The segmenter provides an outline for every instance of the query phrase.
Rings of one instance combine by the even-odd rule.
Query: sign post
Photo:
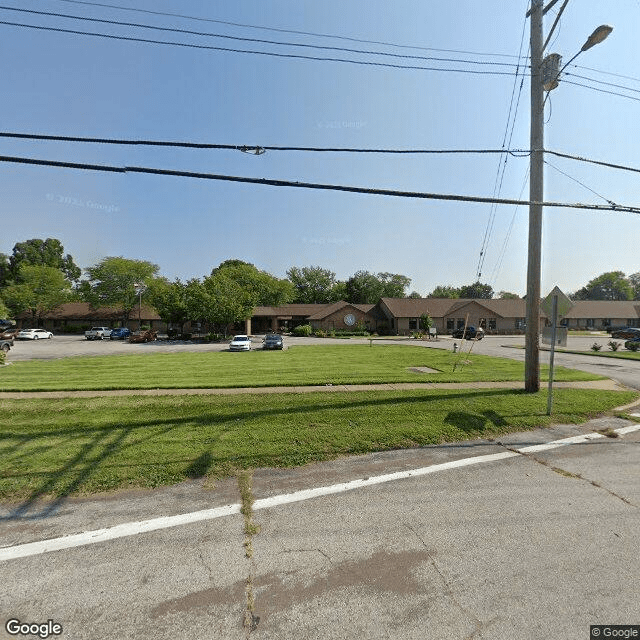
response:
[[[549,371],[547,409],[547,415],[551,415],[553,398],[553,388],[554,360],[556,340],[558,315],[566,315],[573,305],[569,298],[556,286],[542,303],[542,307],[548,315],[551,315],[552,321]]]

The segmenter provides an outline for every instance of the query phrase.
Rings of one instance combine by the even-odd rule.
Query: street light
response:
[[[134,283],[135,290],[137,295],[139,295],[139,325],[138,329],[141,330],[141,309],[142,295],[146,290],[146,286],[145,288],[144,284]]]
[[[543,44],[543,15],[554,2],[550,3],[547,9],[543,9],[543,0],[532,0],[530,13],[531,25],[531,98],[529,222],[526,307],[527,319],[525,341],[525,392],[538,392],[540,387],[539,372],[540,300],[542,220],[544,193],[544,106],[543,51],[552,33]],[[560,74],[579,54],[604,40],[613,29],[607,25],[601,25],[591,34],[581,49],[555,76],[550,82],[547,77],[547,86],[551,89],[557,86],[557,80]],[[551,30],[557,25],[557,19]],[[561,9],[566,6],[566,0]]]

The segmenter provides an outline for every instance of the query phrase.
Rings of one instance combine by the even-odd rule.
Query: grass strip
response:
[[[268,351],[147,354],[65,358],[56,360],[16,362],[9,367],[3,367],[0,373],[0,391],[95,390],[172,388],[216,388],[390,383],[423,381],[430,382],[508,381],[524,379],[524,364],[513,360],[474,354],[464,356],[463,363],[453,373],[453,365],[461,356],[450,351],[402,345],[347,345],[329,346],[296,346],[281,352]],[[554,378],[559,381],[592,380],[602,376],[556,367]],[[421,367],[435,369],[437,373],[417,373],[409,370]],[[541,369],[541,378],[546,377],[547,369],[545,365]]]
[[[291,467],[347,455],[481,438],[548,425],[553,422],[577,423],[639,397],[637,393],[570,389],[554,390],[554,416],[546,417],[546,391],[531,395],[518,390],[445,390],[429,391],[286,394],[226,396],[134,396],[82,399],[0,400],[0,414],[4,419],[0,431],[0,501],[22,502],[21,511],[26,512],[40,500],[138,487],[155,487],[203,477],[209,480],[237,474],[242,469],[266,467]]]

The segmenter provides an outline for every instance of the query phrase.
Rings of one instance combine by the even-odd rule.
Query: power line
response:
[[[401,44],[382,41],[370,40],[360,38],[297,30],[253,25],[209,18],[191,16],[182,14],[149,10],[95,2],[89,2],[81,0],[60,0],[58,1],[94,7],[110,8],[124,11],[135,12],[168,17],[176,17],[189,20],[221,24],[245,28],[325,38],[336,39],[367,44],[374,44],[397,48],[465,54],[470,55],[501,57],[513,58],[514,56],[509,54],[489,53],[476,52],[472,51],[447,49]]]
[[[46,31],[76,35],[96,37],[122,41],[139,42],[149,44],[156,44],[204,50],[212,50],[233,53],[241,53],[283,58],[335,62],[346,63],[359,65],[411,70],[442,71],[464,73],[479,75],[512,75],[512,72],[504,71],[486,71],[467,69],[460,69],[448,67],[428,67],[413,65],[405,65],[368,61],[363,61],[344,58],[338,58],[315,56],[310,56],[299,54],[291,54],[221,47],[210,45],[165,41],[84,31],[11,22],[7,21],[0,21],[4,25]]]
[[[607,86],[617,88],[636,93],[640,93],[640,89],[636,89],[623,85],[615,83],[611,83],[599,80],[585,76],[568,72],[565,72],[564,76],[568,76]]]
[[[570,179],[611,205],[615,207],[616,203],[609,199],[603,196],[576,178],[568,174],[549,162],[545,158],[544,163],[552,168],[559,173]]]
[[[217,38],[271,45],[284,46],[337,51],[367,55],[377,55],[403,59],[412,59],[445,62],[455,62],[468,64],[502,66],[507,67],[519,67],[519,64],[499,62],[493,62],[470,60],[455,58],[446,58],[400,54],[331,46],[316,45],[305,43],[295,43],[253,38],[248,38],[223,34],[204,32],[136,23],[81,16],[45,11],[9,7],[0,5],[0,9],[24,13],[54,17],[58,17],[104,24],[140,28],[158,31]]]
[[[513,119],[508,144],[507,137],[509,133],[509,128],[520,66],[518,65],[512,89],[507,119],[502,144],[503,149],[511,144],[521,94],[524,80],[524,72],[522,77],[518,94],[515,110],[513,110]],[[488,219],[480,251],[476,274],[477,280],[480,281],[483,268],[495,221],[496,207],[495,203],[491,205]],[[504,153],[504,160],[501,155],[499,161],[494,184],[493,196],[496,197],[500,195],[506,170],[508,159],[508,154]],[[521,59],[522,51],[525,37],[526,25],[526,19],[524,19],[518,55],[518,60]]]
[[[10,132],[0,132],[0,137],[16,139],[107,144],[134,146],[158,146],[224,150],[235,150],[252,153],[264,151],[317,152],[344,153],[401,154],[485,154],[508,153],[516,157],[523,157],[529,154],[529,150],[517,149],[401,149],[377,148],[311,147],[255,145],[237,145],[175,141],[141,140],[51,135]]]
[[[639,101],[640,103],[640,98],[635,97],[603,89],[572,81],[568,80],[563,80],[563,83],[566,84],[587,88],[598,92],[625,98],[635,101]]]
[[[342,185],[300,182],[261,178],[256,178],[153,168],[127,166],[123,167],[45,160],[20,157],[0,156],[0,162],[30,165],[116,173],[132,173],[191,178],[272,186],[324,190],[396,197],[465,202],[488,203],[495,202],[499,204],[516,205],[528,205],[532,202],[510,199],[501,199],[477,196],[466,196],[458,194],[444,194],[380,189]],[[540,202],[541,206],[602,211],[628,212],[640,215],[640,208],[627,206],[607,206],[594,204],[551,202]]]

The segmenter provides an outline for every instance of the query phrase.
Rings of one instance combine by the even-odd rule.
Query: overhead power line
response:
[[[300,54],[282,53],[243,49],[238,49],[208,45],[157,40],[127,36],[52,27],[4,21],[0,21],[4,25],[37,30],[84,36],[97,37],[114,40],[136,42],[205,50],[219,51],[233,53],[240,53],[282,58],[345,63],[359,65],[411,70],[440,71],[463,73],[478,75],[512,75],[511,71],[487,71],[472,69],[463,69],[448,67],[430,67],[414,65],[404,65],[388,63],[321,56],[311,56]]]
[[[272,186],[337,191],[370,195],[450,201],[482,203],[529,205],[531,202],[512,199],[499,199],[486,197],[393,190],[341,185],[289,181],[263,178],[256,178],[153,168],[128,166],[122,167],[46,160],[20,157],[0,156],[0,162],[30,165],[114,173],[132,173],[191,178]],[[640,208],[623,205],[610,206],[580,203],[542,202],[542,206],[602,211],[610,211],[640,214]]]
[[[499,57],[514,58],[513,54],[485,53],[465,50],[447,49],[403,44],[372,40],[348,36],[264,26],[260,26],[217,19],[192,16],[183,14],[157,11],[96,2],[89,2],[82,0],[58,0],[63,2],[94,7],[110,8],[122,11],[134,12],[167,17],[175,17],[194,21],[221,24],[257,30],[263,30],[275,32],[341,40],[366,44],[373,44],[396,48],[453,53],[491,57]]]
[[[0,5],[0,9],[43,16],[64,18],[118,26],[124,26],[166,32],[247,42],[273,45],[345,52],[366,55],[376,55],[404,59],[411,59],[444,62],[451,62],[481,65],[490,65],[508,67],[519,67],[519,64],[511,63],[482,61],[453,58],[446,58],[392,53],[331,46],[317,45],[306,43],[295,43],[254,38],[249,38],[216,33],[204,32],[168,27],[164,27],[139,23],[127,22],[52,12],[10,7]]]

